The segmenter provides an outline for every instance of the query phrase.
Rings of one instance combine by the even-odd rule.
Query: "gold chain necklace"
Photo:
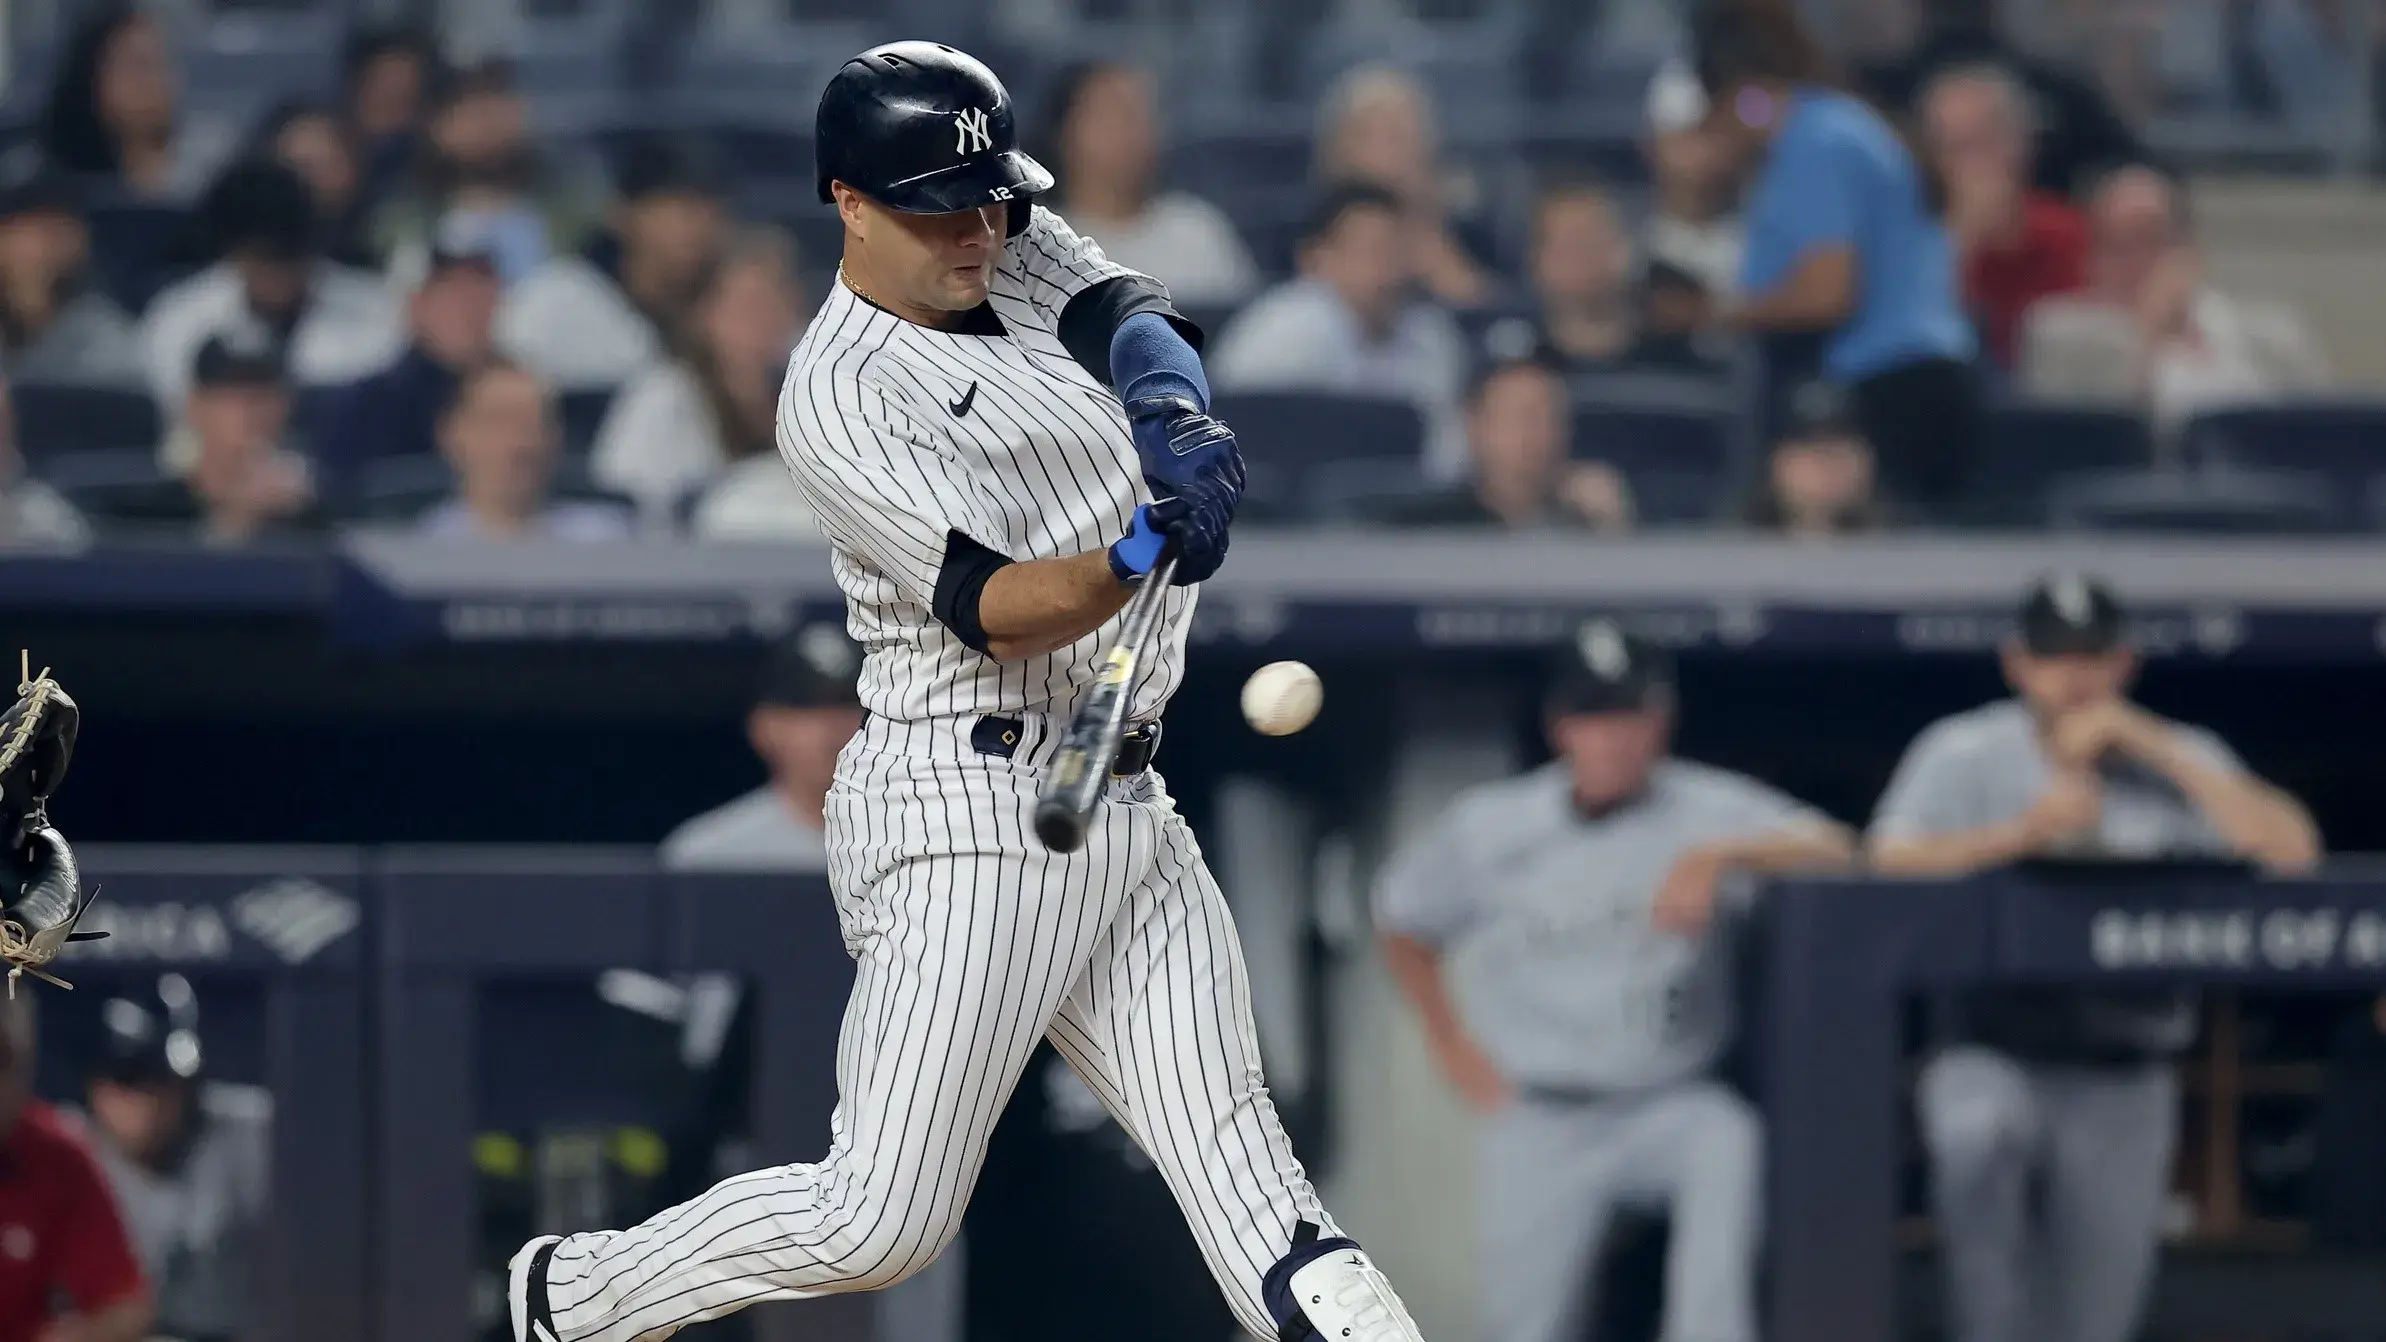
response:
[[[852,280],[840,260],[837,266],[836,276],[838,281],[863,300],[873,306],[879,306],[873,296],[866,290]]]

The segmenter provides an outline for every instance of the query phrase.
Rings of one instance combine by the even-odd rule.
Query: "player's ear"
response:
[[[865,197],[842,181],[831,180],[830,188],[839,217],[846,228],[859,234],[864,232],[863,225]]]

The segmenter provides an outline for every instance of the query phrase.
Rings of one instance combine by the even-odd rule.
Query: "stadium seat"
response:
[[[1973,474],[1973,507],[1967,520],[1992,525],[2035,526],[2044,515],[2050,490],[2067,476],[2143,470],[2153,464],[2153,446],[2150,428],[2142,417],[2125,411],[2029,405],[2004,405],[1989,410],[1980,439],[1981,453]]]
[[[120,447],[66,452],[43,461],[35,474],[86,515],[104,519],[115,513],[126,493],[149,490],[163,478],[154,445],[140,448]]]
[[[2189,461],[2198,464],[2316,472],[2357,497],[2372,481],[2386,477],[2386,402],[2325,401],[2264,406],[2248,406],[2208,411],[2189,420],[2181,437]]]
[[[1408,479],[1420,468],[1425,430],[1416,408],[1402,401],[1300,392],[1263,392],[1219,395],[1212,412],[1235,428],[1248,465],[1249,481],[1242,509],[1245,516],[1284,519],[1315,517],[1319,469],[1330,463],[1375,463]],[[1347,481],[1351,467],[1336,472]]]
[[[566,454],[575,458],[583,456],[590,450],[611,406],[615,393],[611,388],[586,388],[563,391],[558,398],[558,409]]]
[[[2326,477],[2307,472],[2251,471],[2232,469],[2144,470],[2072,475],[2052,485],[2045,520],[2055,530],[2213,535],[2302,535],[2341,533],[2356,525],[2349,497],[2337,491]]]
[[[156,405],[145,391],[125,388],[63,384],[19,383],[10,387],[18,446],[29,462],[38,464],[56,455],[102,449],[138,449],[153,452],[162,438],[163,424]]]
[[[87,213],[93,276],[99,289],[130,313],[142,313],[158,292],[195,266],[198,250],[190,212],[179,206],[127,201],[95,202]]]
[[[1716,381],[1687,375],[1630,372],[1576,377],[1568,385],[1573,400],[1571,450],[1575,459],[1604,461],[1623,474],[1632,488],[1638,519],[1651,525],[1670,525],[1711,520],[1722,506],[1732,478],[1732,416],[1726,389]]]

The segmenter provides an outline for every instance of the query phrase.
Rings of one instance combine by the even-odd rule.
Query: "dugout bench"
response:
[[[1783,881],[1761,903],[1756,997],[1747,1016],[1756,1082],[1768,1125],[1768,1264],[1766,1337],[1772,1342],[1889,1342],[1898,1335],[1896,1220],[1900,1110],[1899,1037],[1903,1001],[1911,993],[1999,983],[2329,989],[2386,987],[2386,882],[2342,876],[2261,881],[2219,866],[2037,866],[1958,882]]]

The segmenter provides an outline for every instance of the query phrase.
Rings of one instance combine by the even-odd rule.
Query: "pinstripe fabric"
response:
[[[1156,773],[1114,785],[1079,853],[1052,855],[1030,837],[1039,768],[952,752],[948,732],[875,719],[846,751],[828,807],[832,884],[845,937],[859,969],[839,1048],[839,1102],[825,1159],[740,1175],[630,1231],[573,1236],[555,1254],[549,1297],[564,1342],[633,1342],[757,1302],[884,1287],[925,1266],[957,1230],[994,1124],[1038,1039],[1049,1037],[1163,1173],[1238,1318],[1261,1336],[1274,1332],[1258,1288],[1303,1218],[1333,1229],[1289,1145],[1262,1082],[1244,967],[1230,913]]]
[[[778,440],[782,456],[833,545],[832,570],[848,599],[850,631],[866,650],[860,698],[873,714],[894,719],[1067,707],[1096,674],[1116,622],[1050,654],[1003,665],[970,650],[932,616],[932,599],[949,529],[1018,561],[1099,551],[1126,532],[1134,506],[1150,499],[1118,400],[1070,356],[1057,337],[1058,314],[1070,296],[1097,281],[1125,274],[1051,212],[1038,207],[1029,228],[1008,243],[989,290],[1005,336],[960,334],[911,324],[835,285],[791,359],[780,402]],[[1130,703],[1137,718],[1155,717],[1181,677],[1194,591],[1183,587],[1167,594],[1159,633]]]
[[[843,754],[826,813],[832,891],[858,977],[843,1020],[830,1148],[823,1160],[743,1174],[631,1230],[571,1236],[553,1256],[547,1296],[563,1342],[635,1342],[759,1302],[886,1287],[929,1263],[957,1230],[993,1126],[1039,1039],[1049,1037],[1163,1172],[1239,1319],[1259,1335],[1275,1332],[1259,1288],[1303,1219],[1335,1231],[1289,1146],[1262,1082],[1244,964],[1227,907],[1156,773],[1114,784],[1079,852],[1053,855],[1031,836],[1041,765],[1117,622],[1053,654],[1005,665],[967,649],[934,616],[931,605],[948,529],[1019,560],[1094,552],[1125,532],[1134,505],[1149,498],[1117,399],[1069,357],[1054,329],[1070,295],[1121,270],[1044,209],[1005,250],[991,290],[1004,335],[968,335],[913,326],[837,287],[794,354],[780,403],[780,451],[828,533],[852,631],[867,651],[860,692],[872,718]],[[1130,703],[1136,717],[1156,718],[1181,676],[1193,593],[1169,592],[1160,633]],[[975,754],[969,728],[985,712],[1019,714],[1029,733],[1010,760]]]

